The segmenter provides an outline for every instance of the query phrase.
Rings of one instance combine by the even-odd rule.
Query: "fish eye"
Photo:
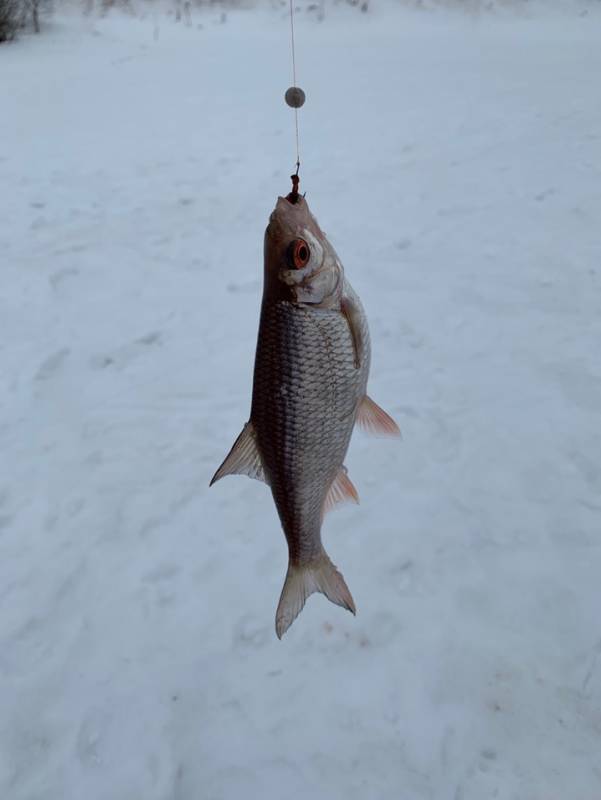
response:
[[[288,248],[287,258],[290,266],[296,269],[301,269],[308,264],[310,257],[310,250],[309,246],[305,240],[299,237],[291,242]]]

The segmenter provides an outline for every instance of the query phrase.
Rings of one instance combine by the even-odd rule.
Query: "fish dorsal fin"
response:
[[[223,477],[232,474],[243,474],[261,481],[267,482],[261,458],[256,441],[256,434],[252,422],[248,421],[244,427],[225,459],[211,480],[211,486]]]
[[[356,489],[348,475],[347,467],[342,466],[331,485],[325,500],[322,513],[322,517],[338,504],[349,500],[359,504],[359,497]]]
[[[357,421],[358,426],[368,433],[380,436],[391,436],[398,437],[401,435],[399,427],[393,419],[366,394],[359,405],[356,422]]]

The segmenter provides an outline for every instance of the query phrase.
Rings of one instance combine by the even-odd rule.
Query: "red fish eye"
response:
[[[304,239],[299,238],[291,242],[288,251],[288,259],[290,266],[297,269],[301,269],[308,264],[310,257],[310,251],[309,246]]]

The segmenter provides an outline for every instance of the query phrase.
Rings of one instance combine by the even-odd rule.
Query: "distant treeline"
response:
[[[364,13],[380,3],[422,10],[444,8],[473,13],[523,7],[542,6],[550,7],[572,2],[585,14],[587,7],[601,7],[601,0],[294,0],[296,11],[314,15],[319,21],[325,18],[327,10],[339,6],[351,6]],[[105,16],[112,9],[124,11],[132,16],[145,15],[149,8],[158,9],[176,21],[191,25],[196,11],[207,10],[219,11],[223,23],[227,18],[227,11],[239,8],[268,7],[278,10],[288,10],[289,0],[80,0],[84,14]],[[42,19],[52,11],[53,0],[0,0],[0,43],[13,40],[20,30],[29,29],[39,33]],[[69,7],[73,9],[73,0],[67,0]]]
[[[0,0],[0,43],[14,39],[19,30],[30,28],[38,34],[40,31],[40,19],[43,13],[47,13],[51,11],[52,0]]]

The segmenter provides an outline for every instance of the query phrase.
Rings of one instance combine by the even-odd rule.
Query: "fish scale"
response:
[[[263,303],[257,347],[251,417],[254,424],[263,461],[289,547],[291,560],[300,564],[321,554],[321,519],[325,498],[345,456],[353,429],[358,399],[365,391],[366,370],[355,368],[352,337],[346,320],[338,311],[295,306],[289,302]]]

